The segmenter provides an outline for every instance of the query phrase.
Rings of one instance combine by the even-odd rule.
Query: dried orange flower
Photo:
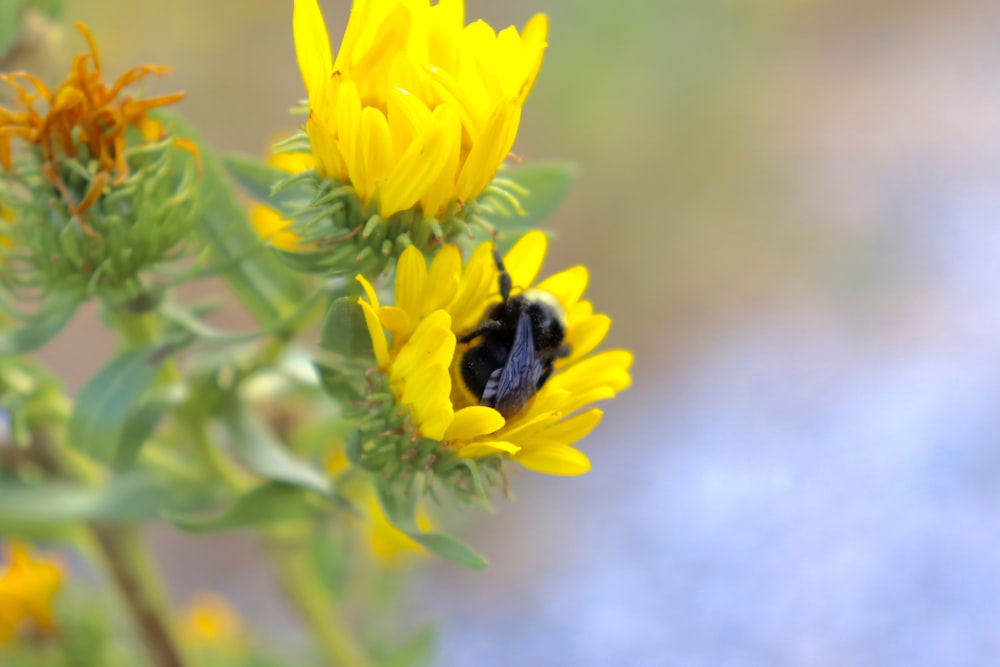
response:
[[[165,66],[141,65],[129,69],[110,86],[104,80],[97,45],[89,29],[80,22],[75,27],[84,35],[90,50],[74,57],[71,73],[52,91],[34,76],[26,72],[0,74],[0,79],[13,87],[18,96],[17,109],[0,108],[0,163],[8,172],[13,168],[12,139],[17,137],[41,149],[43,160],[42,171],[59,191],[73,214],[84,214],[97,201],[112,175],[115,186],[121,184],[130,175],[126,156],[126,132],[135,127],[147,142],[163,138],[162,124],[148,115],[150,110],[180,101],[186,94],[182,92],[141,100],[124,93],[126,88],[151,74],[161,75],[171,69]],[[78,203],[74,199],[60,176],[59,163],[63,157],[78,158],[84,150],[86,158],[97,161],[99,168],[88,191]],[[185,140],[177,140],[177,144],[198,156],[196,146]],[[49,106],[43,114],[36,107],[40,100]]]

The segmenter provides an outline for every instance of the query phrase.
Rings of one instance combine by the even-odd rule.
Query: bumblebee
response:
[[[570,348],[566,341],[566,316],[563,307],[553,295],[541,290],[528,290],[516,296],[511,297],[512,281],[495,247],[492,254],[499,273],[499,289],[502,301],[491,307],[475,330],[458,338],[459,343],[474,343],[462,356],[460,363],[461,378],[470,392],[478,399],[481,405],[494,408],[506,419],[521,411],[552,374],[555,360],[569,355]]]

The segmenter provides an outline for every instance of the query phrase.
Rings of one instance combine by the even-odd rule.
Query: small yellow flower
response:
[[[183,610],[179,622],[179,635],[183,644],[191,649],[202,650],[228,650],[239,649],[244,639],[245,630],[243,621],[239,614],[226,599],[217,594],[208,592],[199,592],[189,602]]]
[[[292,222],[282,217],[280,213],[271,207],[261,204],[255,204],[251,210],[250,215],[251,223],[260,238],[283,250],[294,251],[300,247],[301,238],[292,228]],[[315,160],[311,154],[294,152],[295,153],[276,153],[271,155],[268,161],[272,166],[292,174],[301,172],[315,167]]]
[[[435,217],[453,202],[460,204],[474,200],[490,182],[515,141],[523,105],[541,65],[548,31],[547,17],[536,14],[519,34],[513,26],[497,33],[482,20],[464,26],[464,0],[441,0],[433,5],[427,0],[355,0],[339,51],[335,60],[317,0],[295,0],[294,32],[298,62],[308,94],[310,113],[306,126],[320,175],[349,183],[364,204],[376,202],[382,218],[419,205],[425,217]]]
[[[53,611],[53,600],[61,585],[63,576],[62,567],[55,558],[36,558],[27,544],[12,542],[7,546],[5,563],[0,566],[0,646],[8,644],[15,638],[19,629],[28,626],[38,631],[49,633],[54,632],[56,626]]]
[[[16,137],[41,149],[45,175],[59,191],[72,213],[83,215],[96,203],[112,176],[114,184],[121,184],[130,175],[126,157],[126,132],[135,127],[147,141],[161,139],[163,126],[149,115],[150,110],[180,101],[186,95],[181,92],[139,101],[124,93],[125,88],[151,74],[161,75],[170,69],[163,66],[141,65],[128,70],[110,86],[104,81],[98,49],[92,34],[85,25],[77,22],[76,26],[85,38],[91,50],[75,57],[70,74],[51,92],[37,77],[25,72],[0,74],[0,79],[15,89],[18,97],[18,109],[0,108],[0,165],[8,171],[12,169],[12,139]],[[78,203],[60,174],[59,163],[61,156],[78,157],[85,148],[85,157],[98,163],[99,169],[90,189]],[[178,139],[177,144],[197,155],[197,149],[189,142]],[[48,106],[44,114],[34,108],[40,99]],[[32,92],[20,82],[31,84]]]
[[[532,288],[550,294],[565,309],[569,355],[555,361],[555,371],[523,410],[505,419],[495,408],[478,405],[461,380],[458,364],[468,345],[457,343],[457,339],[475,329],[490,306],[499,302],[498,275],[489,242],[478,246],[464,267],[457,247],[445,246],[428,267],[424,256],[412,246],[400,257],[395,280],[395,306],[382,306],[369,281],[358,275],[368,299],[361,301],[377,362],[398,402],[406,406],[420,436],[444,442],[461,457],[476,458],[505,453],[532,471],[571,476],[589,471],[590,461],[572,445],[587,435],[601,419],[602,411],[590,405],[610,398],[629,386],[632,354],[624,349],[593,353],[609,331],[611,320],[607,315],[595,313],[591,303],[582,298],[589,278],[585,267],[577,266],[551,276]],[[530,231],[505,255],[504,262],[513,282],[513,296],[533,287],[546,253],[547,241],[544,233]]]

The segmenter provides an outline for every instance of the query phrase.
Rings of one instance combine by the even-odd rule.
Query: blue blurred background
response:
[[[503,3],[467,0],[467,14],[503,27],[543,10],[552,18],[549,52],[526,111],[516,151],[526,159],[565,158],[580,164],[581,177],[569,201],[549,223],[556,235],[548,269],[584,262],[592,269],[592,300],[616,319],[609,343],[636,351],[635,386],[608,407],[606,421],[584,445],[595,468],[575,480],[515,474],[516,502],[501,505],[497,516],[469,515],[461,532],[492,558],[485,574],[434,563],[416,585],[410,604],[416,617],[442,620],[441,665],[772,666],[994,665],[1000,652],[1000,410],[1000,307],[995,296],[1000,263],[1000,3],[977,1],[701,0],[513,0]],[[273,133],[294,123],[285,111],[304,95],[293,54],[289,0],[65,0],[66,17],[91,25],[112,74],[138,62],[171,63],[177,73],[152,90],[187,89],[183,112],[218,149],[262,153]],[[198,588],[225,588],[261,631],[281,634],[291,623],[255,564],[251,540],[192,540],[164,527],[153,535],[179,598]],[[99,368],[110,347],[88,312],[47,357],[79,383]],[[343,29],[348,2],[322,2],[334,36]],[[68,53],[80,46],[69,33]]]

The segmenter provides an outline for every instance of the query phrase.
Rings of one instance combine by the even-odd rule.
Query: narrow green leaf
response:
[[[148,345],[121,353],[102,369],[82,388],[77,396],[67,429],[69,445],[99,461],[110,464],[116,461],[130,411],[153,381],[171,349],[162,345]],[[132,452],[124,457],[134,456],[136,452]],[[130,449],[138,446],[132,443]]]
[[[146,472],[137,470],[123,475],[114,476],[99,486],[54,482],[28,484],[14,480],[0,478],[0,527],[9,523],[17,524],[86,521],[140,521],[157,519],[163,511],[190,511],[205,504],[207,500],[204,490],[178,486],[176,482],[160,479]]]
[[[416,523],[416,494],[399,489],[391,484],[380,480],[377,484],[377,493],[380,504],[386,516],[395,527],[436,555],[474,570],[484,570],[488,564],[486,558],[456,538],[442,533],[421,531]]]
[[[371,356],[372,343],[363,312],[355,297],[343,297],[333,301],[328,310],[322,327],[319,346],[323,349],[352,359]]]
[[[238,497],[229,505],[219,512],[209,515],[168,512],[163,517],[187,532],[205,532],[250,527],[279,522],[313,517],[320,511],[316,496],[309,491],[296,486],[279,482],[271,482],[262,485]]]
[[[201,229],[212,256],[224,269],[220,274],[243,304],[260,323],[267,325],[293,311],[305,297],[304,288],[298,276],[284,265],[257,236],[250,223],[247,212],[238,200],[217,158],[204,144],[193,130],[171,116],[168,122],[171,134],[194,141],[199,147],[204,168],[202,179],[201,208],[204,219]]]
[[[257,158],[238,154],[232,154],[221,157],[221,162],[237,183],[255,200],[279,211],[287,211],[308,199],[309,195],[300,187],[289,185],[272,194],[273,187],[277,183],[288,178],[290,173],[277,168]]]
[[[328,477],[309,463],[296,459],[289,450],[254,413],[246,409],[241,409],[231,415],[227,422],[227,426],[234,448],[244,463],[251,471],[264,478],[312,490],[328,497],[332,492],[332,483]]]
[[[42,346],[62,331],[71,319],[83,298],[79,293],[73,292],[54,298],[40,314],[30,320],[23,326],[15,330],[0,332],[0,356],[25,354]]]

